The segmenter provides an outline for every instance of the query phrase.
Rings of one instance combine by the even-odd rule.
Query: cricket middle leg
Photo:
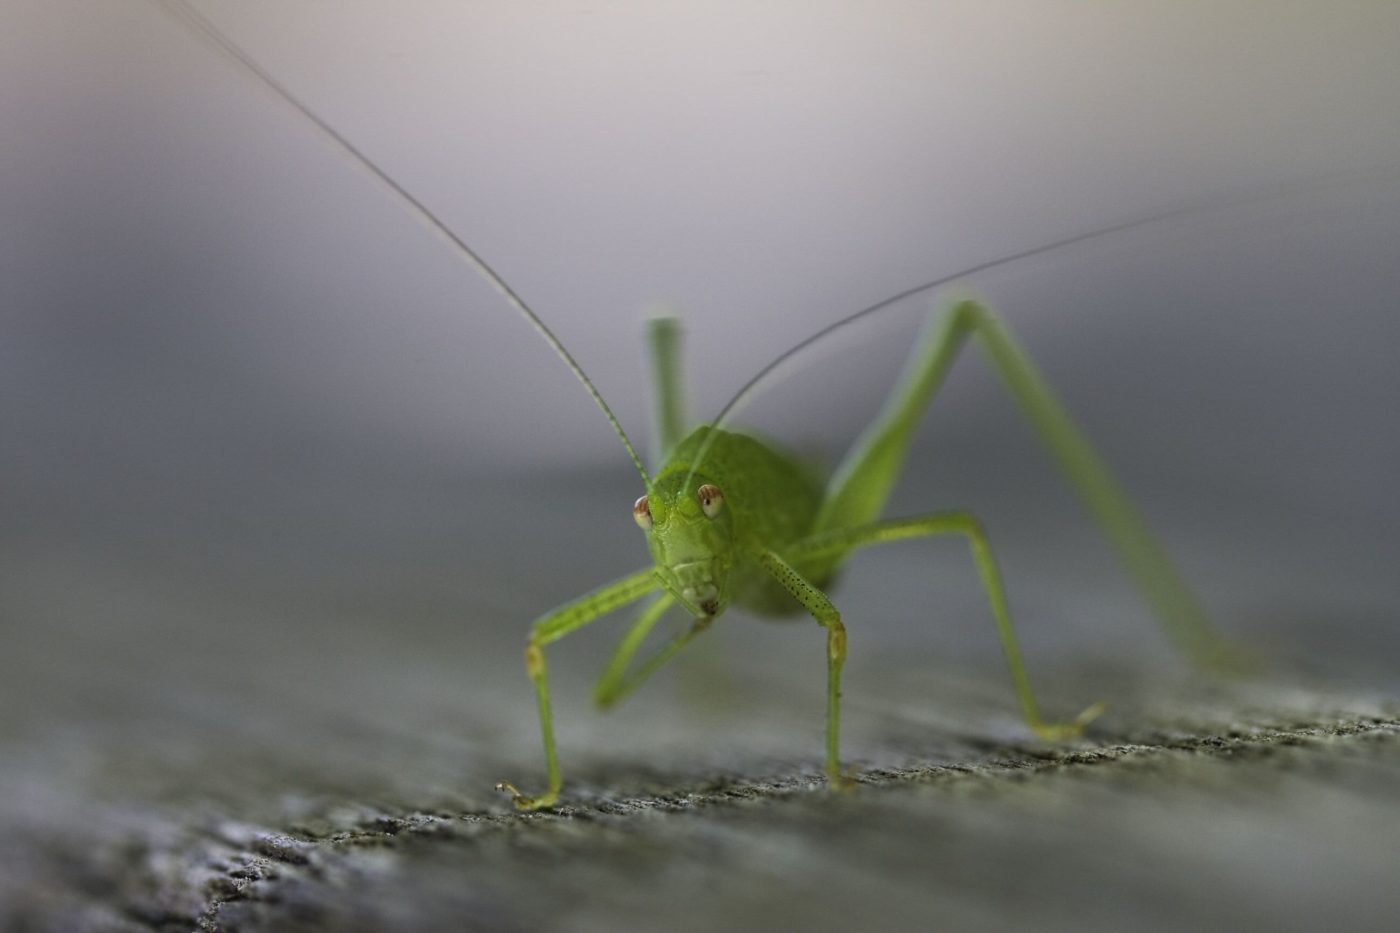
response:
[[[998,569],[987,538],[980,524],[969,511],[950,511],[906,518],[887,520],[849,529],[832,530],[809,538],[787,549],[786,558],[798,564],[808,560],[820,560],[832,554],[842,554],[859,547],[908,538],[952,534],[961,535],[967,540],[993,615],[1001,645],[1023,716],[1029,727],[1040,737],[1053,740],[1072,738],[1081,734],[1085,725],[1103,711],[1104,705],[1096,702],[1071,720],[1058,722],[1044,720],[1025,670]]]

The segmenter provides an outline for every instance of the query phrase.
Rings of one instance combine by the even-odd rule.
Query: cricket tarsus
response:
[[[548,644],[627,604],[660,591],[629,630],[597,683],[595,701],[609,706],[635,689],[733,604],[770,617],[806,612],[825,632],[827,668],[825,775],[835,788],[855,783],[840,767],[840,679],[847,651],[847,625],[824,589],[849,552],[878,543],[951,534],[965,539],[983,587],[1023,717],[1034,733],[1050,740],[1074,739],[1104,707],[1096,703],[1068,721],[1044,720],[1024,668],[1000,577],[986,534],[972,513],[956,511],[893,519],[880,518],[920,418],[960,348],[970,339],[980,345],[996,371],[1118,552],[1169,634],[1194,658],[1207,661],[1226,656],[1225,646],[1115,480],[1016,342],[991,313],[973,301],[960,301],[927,330],[884,409],[824,485],[791,455],[724,427],[755,390],[815,341],[899,301],[979,272],[1203,208],[1195,206],[1108,226],[996,259],[902,292],[830,325],[792,348],[747,382],[713,422],[684,432],[678,327],[667,319],[652,324],[657,443],[655,476],[650,476],[611,408],[561,342],[505,280],[437,216],[183,0],[158,0],[162,6],[231,58],[323,134],[441,237],[539,333],[578,378],[608,420],[636,467],[646,491],[635,512],[646,533],[652,564],[557,609],[534,622],[525,652],[527,673],[535,690],[548,775],[545,792],[529,796],[507,781],[497,785],[523,810],[554,806],[561,792],[544,649]],[[684,608],[695,621],[643,663],[631,663],[648,633],[673,604]]]

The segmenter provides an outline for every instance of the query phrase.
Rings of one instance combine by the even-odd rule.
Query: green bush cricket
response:
[[[1227,648],[1119,485],[1010,333],[988,309],[972,299],[959,300],[932,318],[884,406],[827,480],[819,480],[792,456],[729,426],[729,418],[763,376],[825,333],[904,298],[990,267],[1146,222],[1137,221],[1058,241],[908,290],[845,319],[799,345],[762,372],[710,423],[690,426],[682,401],[679,327],[670,318],[653,322],[649,334],[654,376],[654,407],[659,456],[650,473],[600,393],[558,339],[512,288],[432,212],[189,7],[179,2],[167,5],[289,103],[447,240],[556,350],[606,416],[641,476],[644,493],[632,507],[651,554],[651,564],[543,615],[531,627],[525,652],[527,673],[536,693],[547,771],[545,790],[530,796],[503,782],[500,786],[522,810],[556,803],[563,785],[555,744],[544,647],[610,612],[650,597],[602,673],[593,696],[601,707],[624,698],[732,605],[765,616],[809,615],[825,632],[827,664],[825,775],[832,785],[849,786],[853,780],[842,772],[839,745],[841,671],[847,652],[845,622],[824,590],[843,559],[857,548],[909,538],[952,535],[965,540],[982,584],[1024,719],[1036,734],[1051,740],[1075,737],[1103,707],[1097,703],[1065,722],[1043,717],[1025,672],[992,547],[973,513],[949,510],[898,518],[881,517],[918,422],[964,344],[977,344],[1114,547],[1166,630],[1186,653],[1204,664],[1224,660]],[[652,627],[675,605],[690,613],[692,624],[644,661],[632,663]]]
[[[880,518],[919,418],[962,346],[972,339],[981,348],[1117,551],[1168,631],[1183,649],[1203,664],[1224,659],[1224,645],[1116,481],[1013,338],[991,312],[973,300],[961,300],[932,320],[881,412],[823,485],[796,459],[748,435],[705,423],[681,433],[679,328],[671,318],[652,322],[650,340],[656,376],[655,418],[663,454],[652,477],[639,467],[647,492],[634,503],[633,515],[646,536],[652,564],[545,614],[532,625],[525,653],[527,671],[536,691],[548,774],[546,791],[532,797],[503,782],[518,807],[529,809],[553,805],[562,787],[555,745],[544,646],[617,609],[651,595],[597,682],[593,699],[606,708],[632,691],[733,604],[760,615],[783,616],[804,611],[825,630],[827,648],[826,777],[834,786],[849,786],[852,779],[842,773],[839,752],[841,671],[846,655],[846,630],[840,613],[823,589],[845,556],[859,547],[909,538],[954,534],[966,540],[986,594],[1024,720],[1037,735],[1051,740],[1075,737],[1104,707],[1095,703],[1067,722],[1043,719],[1022,662],[1000,576],[987,536],[972,512],[947,511],[897,518]],[[682,606],[694,622],[635,668],[633,657],[653,626],[672,605]]]

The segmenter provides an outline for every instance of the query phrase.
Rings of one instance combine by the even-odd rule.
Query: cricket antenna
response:
[[[1388,162],[1348,171],[1330,173],[1301,181],[1293,180],[1255,189],[1231,198],[1196,201],[1171,209],[1088,230],[979,263],[904,290],[829,324],[782,353],[752,376],[724,406],[711,424],[712,430],[705,438],[692,462],[685,486],[690,484],[711,448],[719,430],[732,420],[760,387],[777,378],[809,347],[865,318],[907,299],[968,277],[1116,234],[1182,217],[1225,211],[1295,196],[1308,190],[1393,175],[1400,169],[1396,162]]]
[[[206,17],[183,0],[155,0],[159,6],[258,79],[264,86],[313,125],[355,163],[384,186],[409,210],[450,245],[480,276],[493,286],[554,350],[580,382],[603,413],[620,439],[649,492],[652,486],[651,479],[634,447],[614,413],[585,372],[550,329],[519,295],[487,262],[426,205],[391,177],[375,162],[323,119],[224,34]]]

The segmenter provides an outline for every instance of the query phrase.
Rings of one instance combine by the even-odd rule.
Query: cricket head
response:
[[[725,508],[724,497],[719,487],[698,475],[687,477],[677,472],[657,482],[649,494],[638,499],[633,508],[634,519],[645,532],[658,575],[668,591],[697,618],[711,618],[722,613],[730,601],[730,572],[735,562],[731,510]]]

